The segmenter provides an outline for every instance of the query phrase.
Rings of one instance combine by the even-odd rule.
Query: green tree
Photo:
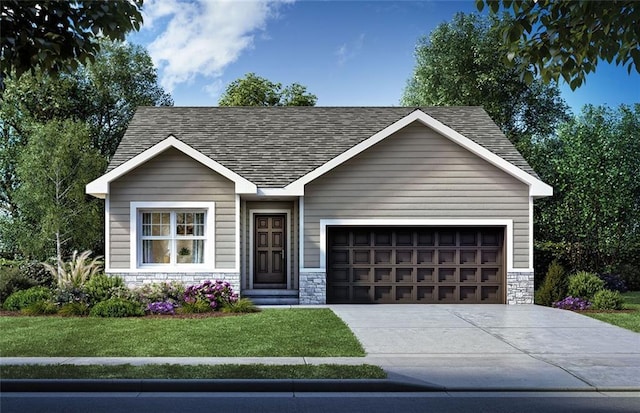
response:
[[[85,63],[93,58],[100,48],[100,43],[96,35],[100,34],[110,39],[123,41],[127,33],[133,30],[139,30],[142,20],[141,10],[144,0],[116,0],[68,1],[46,0],[3,0],[0,4],[0,90],[4,89],[4,79],[13,73],[17,77],[28,71],[56,72],[73,70],[81,63]]]
[[[297,83],[292,84],[283,88],[282,84],[272,82],[253,73],[248,73],[243,78],[237,79],[230,83],[221,97],[218,103],[221,106],[315,106],[317,99],[315,95],[308,93],[306,87]]]
[[[603,107],[585,106],[581,115],[559,128],[558,134],[537,142],[529,160],[544,180],[554,187],[554,197],[540,199],[535,205],[536,239],[560,245],[559,251],[572,270],[605,271],[616,271],[632,256],[640,263],[640,141],[638,133],[640,129],[640,103],[631,107],[623,105],[616,110]]]
[[[567,107],[561,97],[556,85],[546,85],[537,80],[529,84],[520,79],[520,72],[501,60],[507,50],[502,46],[501,29],[510,22],[492,18],[486,19],[479,16],[460,13],[454,17],[453,21],[440,24],[429,36],[420,39],[416,47],[416,62],[414,73],[408,82],[401,103],[407,106],[452,105],[475,105],[482,106],[512,142],[522,150],[526,149],[532,137],[550,135],[561,121],[568,120]]]
[[[512,13],[513,23],[502,28],[502,35],[509,48],[508,59],[524,74],[523,79],[532,82],[533,76],[527,75],[529,68],[534,67],[534,74],[539,74],[544,81],[558,81],[561,76],[574,90],[583,84],[588,73],[594,72],[600,59],[626,66],[629,73],[633,70],[640,74],[640,6],[637,0],[580,1],[572,0],[539,0],[535,1],[489,0],[476,0],[477,8],[482,11],[486,3],[494,14],[504,9]]]
[[[91,249],[101,242],[101,231],[102,221],[101,206],[99,202],[88,200],[84,190],[86,184],[100,175],[105,168],[105,160],[96,149],[92,148],[89,128],[81,122],[55,120],[44,124],[33,124],[29,141],[20,155],[16,171],[19,181],[14,197],[19,211],[15,224],[18,247],[30,258],[45,259],[53,254],[60,259],[66,255],[70,246],[80,249]]]
[[[124,134],[138,106],[172,106],[173,102],[171,96],[162,89],[158,82],[157,72],[147,51],[142,46],[118,42],[102,41],[100,50],[94,61],[79,69],[79,84],[84,86],[88,93],[87,121],[91,126],[92,143],[108,160],[112,157]]]

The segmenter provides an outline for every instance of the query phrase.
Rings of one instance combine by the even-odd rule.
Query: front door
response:
[[[286,214],[260,214],[255,216],[254,229],[254,288],[286,288]]]

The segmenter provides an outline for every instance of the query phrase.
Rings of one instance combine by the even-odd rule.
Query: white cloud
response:
[[[364,44],[365,34],[361,33],[356,39],[352,40],[349,44],[345,43],[338,48],[335,53],[338,58],[338,65],[341,66],[345,64],[349,60],[355,57],[361,50]]]
[[[252,47],[255,34],[263,31],[269,19],[277,17],[278,6],[292,0],[203,0],[195,1],[173,0],[146,0],[144,8],[144,29],[157,28],[166,21],[166,25],[160,33],[147,47],[148,51],[159,70],[160,81],[165,90],[172,92],[176,85],[191,81],[198,75],[215,78],[221,76],[225,67],[236,60],[245,49]]]

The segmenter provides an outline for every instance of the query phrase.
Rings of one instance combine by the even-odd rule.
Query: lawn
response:
[[[182,319],[178,318],[121,318],[9,317],[0,317],[0,356],[43,357],[253,357],[311,357],[364,356],[364,350],[348,327],[330,309],[268,309],[258,313],[235,316]]]
[[[214,365],[179,365],[171,364],[134,366],[128,365],[17,365],[0,366],[0,376],[5,379],[160,379],[382,379],[386,378],[386,374],[380,367],[369,365],[332,365],[328,364],[318,365],[266,365],[260,364],[240,365],[236,364]]]
[[[620,312],[584,313],[586,315],[611,324],[640,333],[640,291],[635,291],[633,292],[628,292],[623,294],[624,301],[625,303],[624,308],[628,310],[635,310],[628,312]]]

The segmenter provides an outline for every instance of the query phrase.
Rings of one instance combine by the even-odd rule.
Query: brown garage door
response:
[[[504,303],[504,277],[503,228],[444,228],[422,227],[415,228],[361,227],[329,227],[328,232],[327,301],[331,303]]]

